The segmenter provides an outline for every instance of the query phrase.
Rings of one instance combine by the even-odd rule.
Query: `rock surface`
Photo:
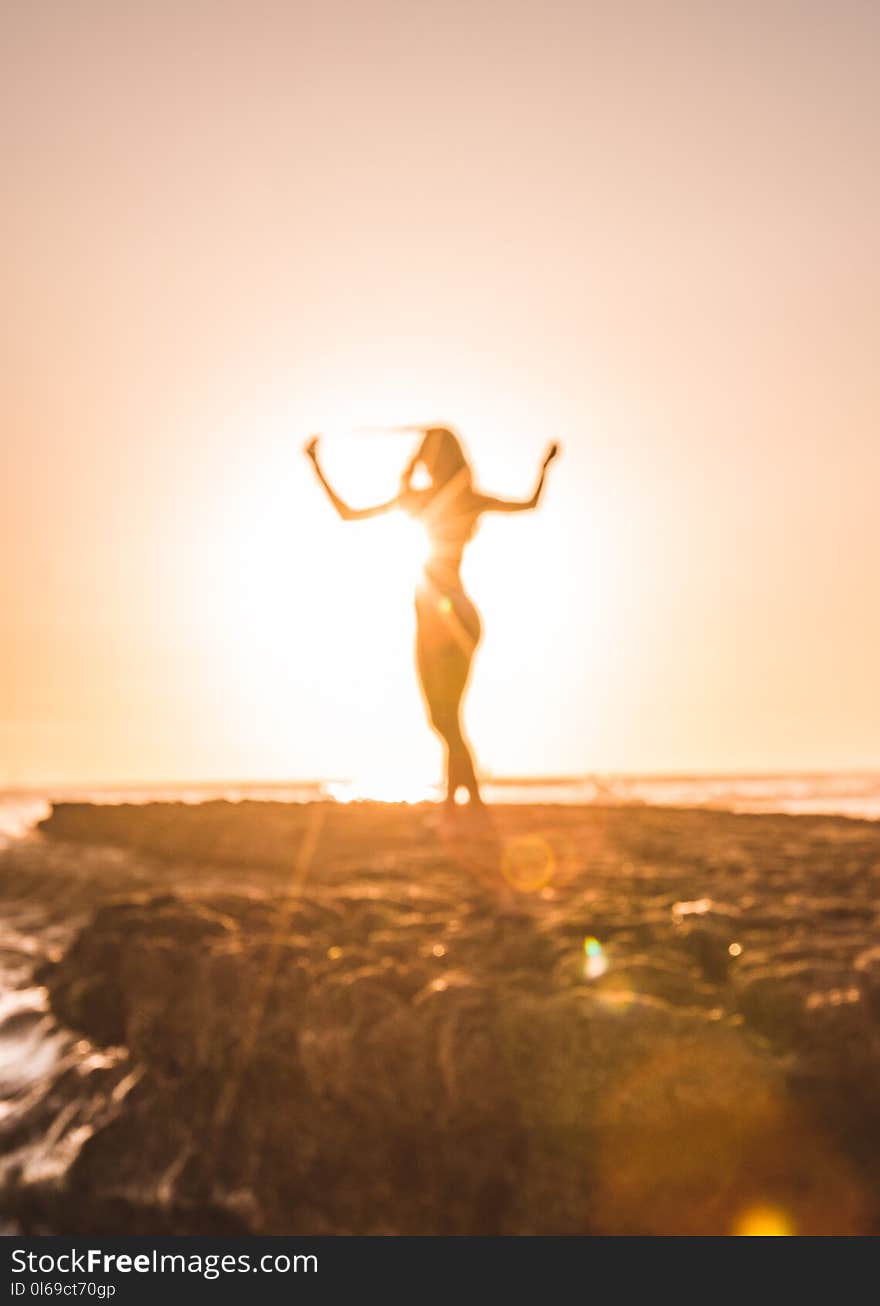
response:
[[[880,1232],[880,1016],[877,1009],[877,886],[880,875],[880,826],[867,822],[650,809],[496,808],[496,837],[439,838],[430,808],[210,803],[56,807],[44,831],[0,858],[2,908],[30,904],[36,937],[57,939],[36,955],[37,980],[48,989],[53,1035],[71,1040],[64,1054],[5,1118],[5,1214],[23,1227],[61,1232],[213,1232],[405,1234],[705,1234],[737,1231],[754,1211],[769,1210],[793,1233]],[[64,1164],[45,1165],[45,1138],[67,1143]]]

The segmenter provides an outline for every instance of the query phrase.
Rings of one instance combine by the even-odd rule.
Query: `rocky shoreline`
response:
[[[880,951],[877,947],[880,824],[839,818],[758,816],[653,808],[498,808],[495,838],[440,839],[431,807],[217,802],[134,806],[57,805],[37,834],[0,852],[0,914],[35,941],[18,989],[43,994],[43,1036],[58,1041],[53,1059],[4,1096],[1,1213],[12,1228],[60,1233],[673,1234],[734,1232],[767,1212],[794,1233],[880,1232]]]

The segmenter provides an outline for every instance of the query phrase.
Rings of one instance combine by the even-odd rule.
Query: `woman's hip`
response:
[[[420,645],[453,646],[471,655],[478,644],[482,632],[479,615],[471,600],[462,591],[428,592],[419,591],[416,598],[417,636]]]

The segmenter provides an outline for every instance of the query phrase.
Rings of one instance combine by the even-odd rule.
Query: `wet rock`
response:
[[[856,981],[868,1010],[876,1021],[880,1022],[880,946],[863,951],[855,960],[854,967]]]
[[[560,880],[505,906],[438,845],[422,809],[218,803],[119,809],[57,808],[45,829],[51,839],[0,863],[12,894],[30,893],[68,929],[63,956],[40,972],[67,1038],[65,1067],[20,1114],[21,1172],[0,1211],[52,1231],[449,1234],[726,1233],[757,1202],[781,1208],[796,1232],[868,1232],[880,1227],[877,1194],[875,964],[860,959],[875,911],[866,869],[878,864],[880,831],[869,824],[649,810],[498,811],[499,841],[541,839],[570,852]],[[67,1167],[46,1184],[26,1159],[48,1135],[74,1142]],[[127,853],[95,850],[94,840],[118,843]],[[307,865],[301,849],[319,828]]]
[[[724,931],[717,925],[685,923],[679,932],[680,945],[687,951],[697,964],[704,978],[716,984],[724,983],[729,975],[732,959],[729,949],[730,939],[730,931]]]
[[[785,1047],[797,1042],[805,1029],[806,1013],[810,1010],[811,998],[824,993],[844,992],[852,986],[852,970],[845,963],[819,955],[807,962],[788,962],[781,959],[772,964],[766,961],[761,965],[750,965],[737,975],[736,986],[740,1008],[747,1022],[758,1032]]]
[[[609,967],[595,984],[573,974],[562,981],[547,963],[552,938],[520,919],[503,934],[491,930],[486,916],[473,911],[440,949],[414,948],[410,913],[379,930],[378,948],[371,944],[372,901],[353,894],[342,914],[317,901],[189,900],[169,897],[104,906],[60,963],[44,972],[55,1008],[92,1039],[120,1036],[146,1074],[122,1112],[86,1142],[69,1172],[68,1187],[87,1225],[100,1205],[120,1193],[135,1227],[160,1227],[171,1211],[179,1228],[243,1226],[256,1232],[454,1233],[713,1232],[731,1225],[743,1196],[730,1174],[738,1167],[800,1207],[802,1222],[818,1222],[820,1175],[837,1201],[836,1228],[855,1228],[862,1217],[858,1186],[830,1173],[824,1142],[799,1140],[780,1124],[788,1108],[782,1071],[736,1029],[692,1007],[700,1001],[680,964],[640,954],[626,962],[609,947]],[[109,1009],[96,995],[115,993]]]

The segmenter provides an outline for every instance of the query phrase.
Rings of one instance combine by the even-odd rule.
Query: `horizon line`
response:
[[[673,781],[699,780],[812,779],[832,777],[880,777],[880,762],[873,765],[849,767],[837,766],[824,768],[701,770],[646,771],[596,770],[566,774],[501,776],[485,772],[479,776],[481,784],[512,787],[517,785],[550,786],[590,782],[599,783],[612,780]],[[120,779],[62,779],[0,783],[0,793],[36,793],[55,788],[71,789],[124,790],[159,788],[263,788],[267,789],[318,788],[331,784],[355,783],[352,777],[329,776],[318,778],[263,779],[255,778],[190,779],[186,778]]]

